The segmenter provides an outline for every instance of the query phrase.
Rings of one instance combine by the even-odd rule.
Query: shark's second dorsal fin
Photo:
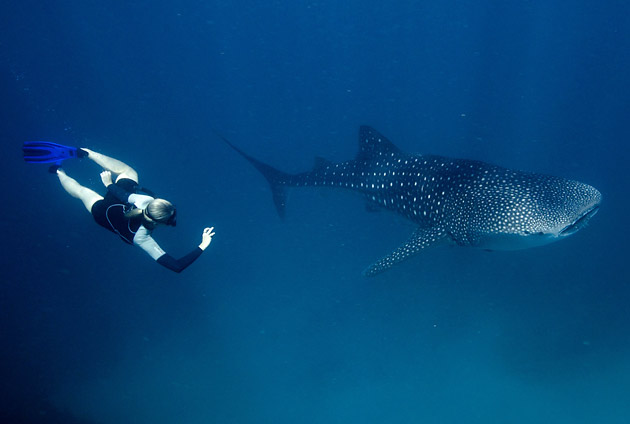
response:
[[[387,155],[389,156],[397,154],[401,152],[394,144],[372,127],[363,125],[359,130],[359,151],[356,158],[357,161],[365,161],[373,159],[379,156]]]
[[[315,158],[313,170],[314,171],[322,170],[332,166],[332,162],[329,160],[319,156],[316,156]]]

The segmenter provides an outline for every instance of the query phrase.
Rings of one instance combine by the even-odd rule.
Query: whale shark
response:
[[[370,126],[361,126],[359,130],[359,152],[353,160],[335,163],[317,157],[312,171],[295,174],[285,173],[247,154],[221,135],[216,134],[260,171],[270,185],[274,203],[280,217],[284,219],[288,187],[330,187],[351,190],[363,194],[369,207],[386,209],[401,215],[416,225],[415,230],[407,240],[390,254],[375,262],[362,272],[367,276],[374,276],[429,247],[444,242],[490,250],[515,250],[544,245],[564,238],[580,230],[598,211],[602,198],[601,193],[591,185],[559,177],[510,169],[474,160],[456,159],[434,155],[404,153],[384,136]]]

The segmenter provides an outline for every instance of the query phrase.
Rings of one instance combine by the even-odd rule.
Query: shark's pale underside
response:
[[[359,133],[359,152],[354,160],[338,163],[317,159],[313,171],[297,174],[284,173],[250,156],[221,137],[260,171],[270,183],[274,202],[280,217],[284,217],[287,187],[318,186],[343,188],[359,192],[366,198],[369,204],[391,210],[403,216],[418,226],[407,241],[390,254],[371,265],[364,271],[364,275],[375,275],[428,247],[443,241],[492,250],[514,250],[547,244],[576,232],[597,212],[601,201],[601,193],[590,185],[558,177],[508,169],[478,161],[405,153],[371,127],[361,126]]]

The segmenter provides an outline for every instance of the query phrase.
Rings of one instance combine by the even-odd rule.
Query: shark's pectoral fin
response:
[[[440,228],[418,228],[406,242],[389,255],[381,259],[368,267],[362,274],[366,276],[373,276],[385,271],[394,265],[417,253],[423,249],[437,243],[446,237],[446,232]]]

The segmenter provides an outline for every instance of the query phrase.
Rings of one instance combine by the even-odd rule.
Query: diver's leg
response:
[[[94,203],[102,199],[102,196],[90,189],[82,186],[75,180],[67,175],[62,169],[58,169],[56,173],[64,189],[72,196],[81,200],[88,211],[91,213],[92,207]]]
[[[116,180],[117,181],[122,178],[128,178],[138,183],[138,175],[136,171],[128,165],[118,160],[93,151],[86,148],[80,148],[88,152],[88,158],[92,160],[105,169],[119,175]]]

